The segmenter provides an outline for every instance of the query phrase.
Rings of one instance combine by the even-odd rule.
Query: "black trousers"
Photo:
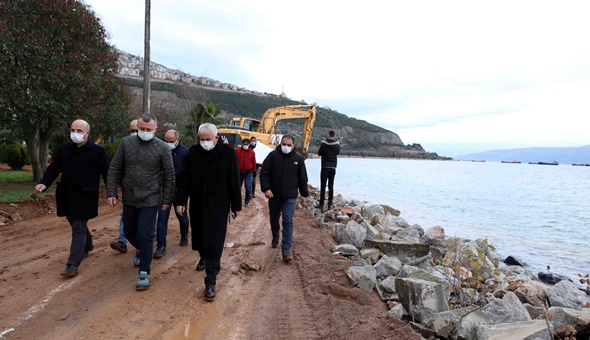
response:
[[[325,197],[326,183],[328,184],[329,195],[328,200],[328,204],[331,205],[333,204],[333,194],[334,192],[333,187],[334,183],[334,179],[336,172],[336,168],[322,168],[320,176],[320,201],[319,203],[322,207],[325,201]]]
[[[79,266],[83,259],[85,250],[90,251],[92,248],[92,237],[87,225],[88,220],[76,219],[72,219],[68,218],[68,222],[70,223],[72,231],[72,236],[70,250],[70,254],[66,265],[73,265],[77,267]]]

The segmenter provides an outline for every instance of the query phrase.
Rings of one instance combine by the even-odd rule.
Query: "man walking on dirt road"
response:
[[[189,149],[180,141],[179,133],[172,129],[167,131],[164,137],[166,143],[171,151],[174,166],[176,182],[178,178],[184,158],[188,152]],[[168,223],[171,207],[165,210],[160,208],[158,212],[157,225],[157,247],[153,257],[157,259],[166,254],[166,240],[168,229]],[[182,214],[175,213],[179,222],[181,238],[179,246],[188,246],[188,239],[189,219],[186,211]]]
[[[237,216],[242,208],[240,185],[240,173],[236,154],[233,148],[219,141],[216,126],[210,123],[203,123],[198,130],[200,142],[190,147],[185,159],[177,184],[176,209],[177,213],[183,214],[190,196],[190,216],[192,249],[199,251],[201,257],[196,270],[206,270],[204,299],[212,302],[215,298],[216,278],[220,270],[220,261],[223,250],[230,210]]]
[[[320,190],[320,202],[314,207],[320,209],[323,213],[325,198],[326,183],[328,186],[329,194],[328,199],[328,210],[332,209],[333,205],[334,186],[334,178],[336,173],[337,161],[337,157],[340,151],[340,144],[336,139],[335,131],[330,130],[326,139],[321,144],[318,151],[318,155],[321,156]]]
[[[280,227],[279,220],[282,214],[282,240],[281,244],[283,261],[288,262],[292,261],[291,249],[293,233],[293,220],[298,192],[301,194],[301,203],[305,203],[305,198],[309,196],[308,187],[307,183],[308,179],[303,156],[298,153],[294,147],[294,138],[289,135],[284,135],[279,146],[269,154],[263,162],[262,168],[260,176],[261,188],[268,200],[272,238],[272,247],[277,248],[279,241],[279,237]]]
[[[101,175],[106,185],[109,162],[105,149],[89,139],[90,127],[86,121],[79,119],[71,123],[70,136],[72,141],[61,145],[46,170],[43,177],[35,187],[36,193],[44,192],[61,173],[61,178],[56,190],[57,216],[65,216],[71,225],[72,235],[70,253],[65,270],[60,275],[70,277],[77,275],[79,265],[93,248],[92,237],[87,225],[88,220],[98,216],[99,183]]]
[[[123,138],[110,164],[107,182],[107,199],[110,206],[114,207],[117,203],[117,187],[120,183],[122,190],[123,212],[123,222],[125,235],[129,241],[139,252],[139,276],[136,286],[136,290],[147,290],[150,285],[150,270],[153,248],[154,223],[159,206],[167,210],[173,202],[175,180],[174,169],[171,152],[166,144],[161,140],[153,137],[158,128],[156,117],[146,112],[137,120],[138,135]]]

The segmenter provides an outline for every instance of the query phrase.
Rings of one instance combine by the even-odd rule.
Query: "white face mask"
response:
[[[167,144],[170,150],[173,150],[176,146],[177,145],[176,142],[171,142],[173,143],[167,142]]]
[[[84,140],[84,134],[81,134],[73,132],[70,135],[71,140],[75,143],[78,144],[83,142]]]
[[[209,151],[215,147],[213,146],[215,146],[213,141],[200,141],[200,144],[204,150]]]
[[[244,150],[248,150],[249,146],[248,145],[244,145],[242,146]]]
[[[287,154],[291,152],[292,151],[292,147],[287,146],[283,145],[281,145],[281,151],[285,154]]]
[[[132,132],[131,131],[130,136],[137,136],[138,133],[136,132]]]
[[[148,141],[154,138],[154,132],[147,132],[139,130],[138,133],[139,138],[143,140],[144,141]]]

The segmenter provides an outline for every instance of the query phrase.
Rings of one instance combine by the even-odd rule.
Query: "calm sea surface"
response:
[[[535,274],[546,269],[549,264],[553,273],[566,275],[576,281],[578,273],[590,273],[590,240],[588,236],[590,228],[590,167],[558,166],[485,162],[365,159],[339,158],[334,191],[343,195],[347,199],[354,198],[372,203],[387,204],[401,211],[401,216],[411,224],[418,224],[425,230],[436,225],[444,227],[446,235],[473,239],[487,237],[502,258],[512,255],[522,259]],[[308,159],[306,163],[310,184],[319,187],[320,159]]]

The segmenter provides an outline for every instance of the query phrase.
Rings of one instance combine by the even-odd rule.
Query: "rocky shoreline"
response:
[[[319,198],[319,190],[310,186],[310,197],[304,207],[339,244],[333,247],[332,252],[347,257],[354,262],[347,272],[348,279],[360,289],[369,294],[376,292],[387,307],[390,316],[407,322],[426,339],[565,339],[590,339],[590,299],[574,282],[545,272],[537,275],[517,264],[518,260],[510,257],[503,261],[499,259],[493,246],[484,239],[472,240],[446,236],[442,227],[436,226],[425,230],[417,224],[411,225],[400,216],[400,211],[385,205],[367,205],[361,201],[344,199],[341,195],[334,196],[334,209],[324,211],[314,208]]]

